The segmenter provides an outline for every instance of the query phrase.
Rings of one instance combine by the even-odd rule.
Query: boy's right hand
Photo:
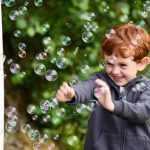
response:
[[[56,95],[56,99],[61,102],[66,102],[71,101],[71,99],[75,96],[75,92],[74,89],[69,86],[67,82],[63,82],[63,83],[57,91]]]

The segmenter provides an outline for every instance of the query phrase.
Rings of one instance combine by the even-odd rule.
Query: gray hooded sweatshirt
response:
[[[86,137],[85,141],[84,150],[150,150],[150,120],[149,122],[150,116],[150,80],[145,77],[137,77],[131,81],[123,87],[119,87],[110,79],[106,73],[101,73],[97,72],[92,75],[86,80],[71,87],[75,90],[75,96],[71,102],[73,104],[86,103],[91,100],[96,99],[94,96],[94,88],[98,87],[94,81],[97,79],[101,79],[107,83],[109,87],[111,92],[112,100],[115,106],[115,111],[112,113],[103,108],[99,103],[95,108],[91,114],[88,124],[88,128]]]

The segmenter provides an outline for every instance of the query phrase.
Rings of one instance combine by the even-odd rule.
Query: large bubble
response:
[[[38,75],[44,75],[46,71],[46,69],[44,65],[40,63],[38,64],[36,64],[34,68],[34,72]]]
[[[10,65],[10,69],[11,73],[15,74],[19,73],[20,69],[20,68],[19,64],[13,63]]]
[[[55,81],[58,77],[57,71],[53,69],[49,69],[51,70],[47,70],[47,72],[45,74],[45,78],[49,81]]]
[[[93,41],[93,34],[90,32],[85,31],[82,35],[82,39],[85,43],[89,43]]]
[[[57,67],[61,69],[63,69],[67,67],[68,65],[68,60],[67,59],[63,57],[64,58],[58,58],[56,62]]]
[[[10,19],[13,21],[17,20],[19,17],[19,12],[16,10],[12,10],[9,15]]]
[[[5,0],[4,2],[7,7],[11,7],[15,4],[15,0]]]

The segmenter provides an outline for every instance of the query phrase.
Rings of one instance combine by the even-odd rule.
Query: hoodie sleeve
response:
[[[125,100],[117,101],[113,101],[115,106],[115,109],[113,113],[120,117],[123,117],[121,118],[125,119],[130,122],[135,123],[144,123],[150,119],[150,89],[145,89],[147,90],[143,91],[136,103],[132,103]]]
[[[75,96],[71,102],[73,102],[72,104],[86,103],[94,98],[94,94],[93,93],[94,89],[96,86],[95,81],[98,77],[96,73],[93,74],[87,79],[80,83],[73,85],[72,87],[75,91]]]

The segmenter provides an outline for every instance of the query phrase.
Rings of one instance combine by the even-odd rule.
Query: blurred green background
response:
[[[42,146],[42,149],[47,150],[49,143],[54,143],[55,147],[48,149],[69,150],[82,150],[86,132],[88,119],[91,112],[85,105],[77,106],[71,106],[64,104],[59,104],[50,108],[46,113],[41,111],[40,102],[47,100],[52,103],[57,90],[63,81],[67,81],[71,85],[80,82],[88,77],[92,73],[96,71],[103,71],[102,61],[100,53],[101,42],[106,33],[113,27],[121,24],[130,23],[134,23],[150,31],[150,1],[134,0],[81,0],[35,0],[30,1],[20,0],[4,0],[2,3],[2,13],[3,35],[4,52],[6,59],[4,63],[5,81],[5,109],[11,106],[16,107],[19,120],[19,125],[18,129],[14,134],[10,133],[5,130],[5,149],[9,150],[13,149],[17,150],[21,149],[28,150],[33,149],[34,141],[30,140],[28,134],[21,132],[21,124],[28,123],[32,129],[37,129],[41,135],[47,134],[49,138]],[[45,66],[46,70],[53,69],[57,71],[58,75],[57,79],[53,81],[48,81],[45,77],[44,71],[39,75],[35,73],[35,66],[40,63]],[[26,55],[23,59],[18,55],[19,49],[18,44],[23,42],[26,46]],[[16,63],[20,65],[20,71],[16,73],[11,73],[10,68],[12,63]],[[63,68],[59,67],[57,62],[59,58],[67,58],[67,66]],[[70,37],[71,41],[68,45],[63,45],[62,38],[65,36]],[[149,77],[149,65],[146,70],[141,73]],[[47,122],[43,121],[43,117],[47,114],[51,117]],[[87,32],[92,35],[88,41],[86,41],[89,37],[82,38]],[[64,48],[64,53],[58,50],[58,48]],[[17,11],[15,15],[11,15],[13,10]],[[13,34],[18,29],[21,33]],[[7,117],[5,114],[5,125],[7,121]],[[48,37],[50,37],[51,41],[48,41]],[[33,110],[33,105],[37,109]]]

